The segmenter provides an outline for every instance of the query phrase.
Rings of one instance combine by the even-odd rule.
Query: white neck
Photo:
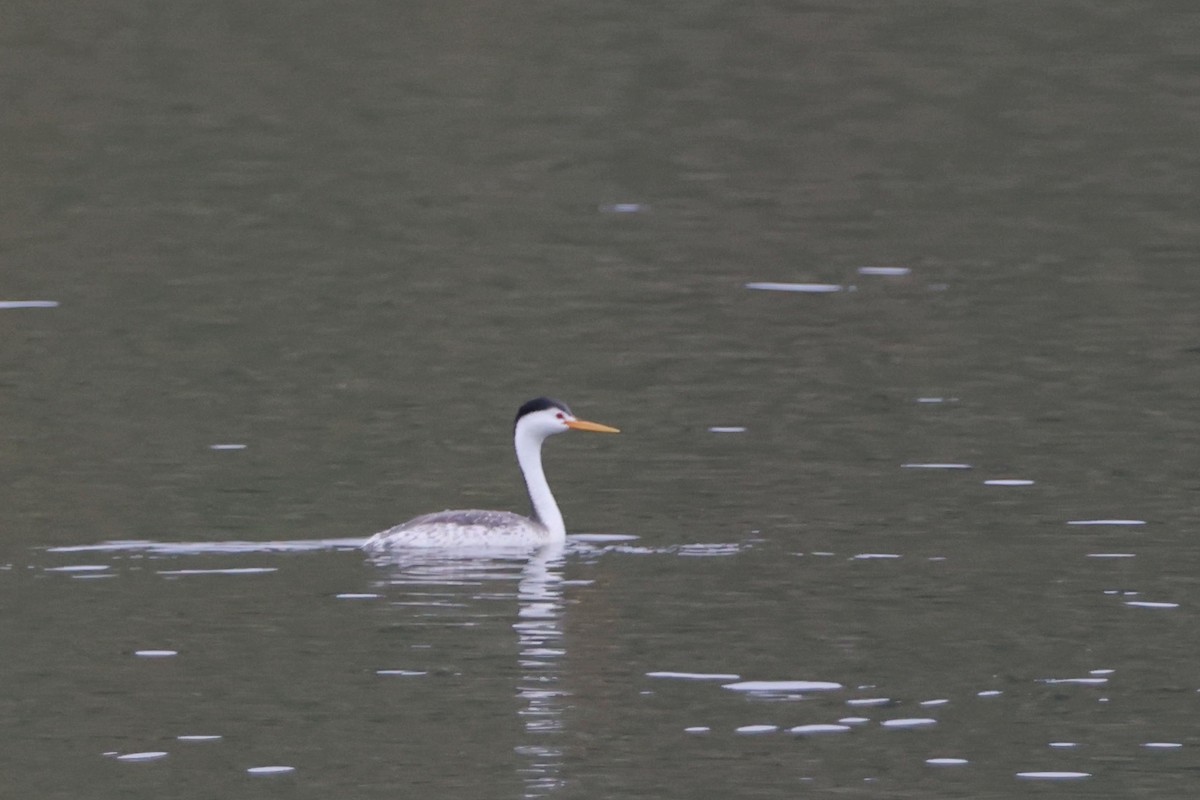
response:
[[[561,540],[565,538],[565,528],[563,518],[549,487],[542,466],[541,451],[543,440],[518,426],[514,438],[518,462],[524,476],[533,511],[533,519],[545,527],[554,539]]]

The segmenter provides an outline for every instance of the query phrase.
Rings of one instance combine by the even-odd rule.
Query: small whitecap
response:
[[[836,284],[813,283],[754,282],[745,284],[745,288],[755,290],[777,291],[822,294],[820,293],[833,293],[843,291],[844,287]]]
[[[714,426],[708,428],[708,432],[719,433],[742,433],[747,431],[747,428],[742,426]]]
[[[792,727],[788,729],[788,733],[804,736],[809,735],[818,735],[842,733],[851,730],[850,725],[840,724],[809,724]]]
[[[972,469],[971,465],[965,463],[947,462],[913,462],[901,464],[901,468],[908,469],[929,469],[952,470],[963,470]]]
[[[730,680],[734,681],[739,680],[741,676],[737,674],[727,673],[698,673],[686,672],[659,671],[646,673],[646,677],[697,681],[720,680]]]
[[[54,308],[60,305],[58,301],[40,300],[27,300],[23,301],[0,301],[0,310],[35,308]]]
[[[779,726],[766,724],[756,724],[754,725],[747,725],[736,728],[735,732],[739,734],[748,735],[757,735],[775,732],[779,730]]]
[[[271,573],[279,571],[277,567],[245,567],[241,568],[207,569],[193,569],[163,570],[157,571],[158,575],[169,576],[208,575],[250,575]]]
[[[695,543],[678,546],[677,555],[688,557],[719,557],[736,555],[742,552],[742,546],[736,543]]]
[[[1049,747],[1059,749],[1069,749],[1079,747],[1079,743],[1075,742],[1061,741],[1047,743]]]
[[[1071,520],[1067,522],[1068,525],[1077,526],[1139,526],[1147,524],[1144,520],[1132,519],[1088,519],[1086,520]]]
[[[295,772],[296,768],[292,766],[287,766],[279,765],[277,766],[271,766],[251,767],[246,770],[247,774],[263,776],[285,774]]]
[[[134,652],[134,656],[145,658],[168,658],[178,655],[178,651],[174,650],[160,649],[148,649],[144,650],[138,650]]]
[[[885,728],[903,729],[923,727],[931,726],[937,724],[937,720],[930,718],[901,718],[897,719],[885,720],[880,723]]]
[[[216,451],[233,451],[246,449],[247,445],[242,443],[219,443],[210,445],[210,449]]]
[[[1108,678],[1104,677],[1080,677],[1078,678],[1051,678],[1041,679],[1041,682],[1047,684],[1067,684],[1090,685],[1102,685],[1108,683]]]
[[[931,707],[944,705],[950,703],[949,699],[943,698],[939,698],[919,702],[919,705],[923,707]]]
[[[857,271],[860,275],[873,276],[896,277],[910,275],[912,269],[905,267],[868,266],[860,266]]]
[[[1019,772],[1015,776],[1022,779],[1037,780],[1073,780],[1091,777],[1090,773],[1083,772],[1063,771],[1035,771],[1031,772]]]
[[[757,693],[779,693],[825,691],[838,690],[844,688],[841,684],[834,682],[795,680],[791,681],[745,681],[727,684],[722,687],[730,690]]]
[[[1135,601],[1125,601],[1126,606],[1142,608],[1159,609],[1170,609],[1179,608],[1181,604],[1169,602]]]
[[[1132,553],[1088,553],[1087,558],[1110,559],[1117,559],[1132,558],[1136,557],[1136,554]]]
[[[902,557],[900,554],[882,553],[863,553],[853,556],[851,560],[862,560],[885,559],[898,559]]]
[[[967,759],[959,758],[946,758],[932,758],[926,759],[925,763],[934,766],[958,766],[965,765],[969,763]]]
[[[706,734],[710,732],[711,728],[707,726],[692,726],[684,729],[684,733],[695,734]]]
[[[180,735],[175,738],[180,741],[191,742],[201,742],[222,740],[223,736],[221,735]]]
[[[137,762],[157,760],[167,756],[169,752],[163,751],[146,751],[119,755],[115,758],[120,761],[131,762]]]
[[[399,669],[380,669],[375,671],[377,675],[388,676],[401,676],[405,677],[418,676],[424,676],[429,673],[426,671],[422,671]]]
[[[635,535],[615,534],[574,534],[569,537],[574,541],[603,543],[606,542],[624,542],[638,539],[639,537]]]
[[[1150,749],[1176,749],[1184,747],[1182,743],[1174,742],[1147,742],[1142,744],[1142,747]]]
[[[889,704],[893,701],[889,698],[879,697],[871,698],[859,698],[847,700],[846,704],[850,706],[859,707],[869,707],[884,706]]]
[[[335,599],[365,600],[370,599],[376,599],[380,597],[380,595],[376,593],[342,593],[335,595]]]
[[[1010,487],[1034,485],[1035,481],[1027,479],[991,479],[983,481],[983,485],[994,486],[1003,486]]]
[[[977,693],[977,697],[985,698],[1001,696],[1004,693],[1000,690],[985,690]]]
[[[845,717],[838,720],[839,724],[849,725],[853,726],[866,724],[871,721],[868,717]]]

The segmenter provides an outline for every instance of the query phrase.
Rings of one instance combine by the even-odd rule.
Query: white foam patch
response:
[[[606,204],[599,206],[599,210],[603,213],[624,214],[633,214],[643,212],[648,210],[648,206],[640,203],[627,202],[621,203]]]
[[[131,762],[138,762],[151,761],[161,759],[167,756],[169,752],[163,751],[146,751],[119,755],[116,757],[118,761]]]
[[[277,541],[172,542],[158,542],[147,540],[119,540],[89,545],[74,545],[47,548],[47,552],[62,553],[91,552],[143,552],[158,555],[186,555],[303,552],[360,549],[366,538],[332,539]]]
[[[1089,519],[1087,520],[1071,520],[1067,522],[1068,525],[1077,526],[1141,526],[1146,524],[1145,520],[1131,519]]]
[[[869,276],[897,277],[911,275],[911,269],[906,267],[866,266],[862,266],[857,269],[859,274]]]
[[[569,539],[580,542],[602,543],[609,542],[623,542],[632,541],[641,538],[635,535],[615,534],[597,534],[574,534],[568,537]]]
[[[58,301],[40,300],[27,300],[23,301],[0,301],[0,310],[36,308],[55,308],[60,305]]]
[[[844,688],[841,684],[833,682],[797,680],[793,681],[745,681],[727,684],[722,687],[730,690],[757,693],[782,693],[828,691],[838,690]]]
[[[927,469],[950,470],[966,470],[972,468],[970,464],[951,462],[913,462],[901,464],[901,468],[908,469]]]
[[[755,290],[790,292],[822,294],[839,292],[844,290],[843,285],[820,283],[794,283],[772,282],[753,282],[745,284],[745,288]]]
[[[849,731],[851,729],[849,725],[841,724],[808,724],[793,727],[788,729],[788,733],[804,736],[809,735],[820,735],[842,733]]]
[[[855,717],[847,717],[841,718],[837,721],[841,724],[854,726],[867,724],[871,720],[866,717]]]
[[[882,721],[881,725],[886,728],[901,729],[906,729],[931,726],[937,724],[937,720],[930,718],[901,718]]]
[[[214,575],[251,575],[278,572],[278,567],[244,567],[242,568],[201,569],[159,570],[157,574],[165,576]]]
[[[939,698],[919,702],[920,707],[932,707],[944,705],[950,703],[949,699]]]
[[[741,676],[737,674],[728,673],[698,673],[686,672],[658,671],[645,673],[647,677],[696,681],[738,680]]]

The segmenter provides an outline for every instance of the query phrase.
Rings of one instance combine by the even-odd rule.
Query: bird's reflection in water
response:
[[[515,693],[521,700],[518,716],[522,731],[521,742],[515,749],[519,759],[516,768],[527,799],[551,796],[562,784],[563,751],[554,740],[562,733],[566,693],[561,684],[562,660],[566,653],[563,631],[563,566],[564,544],[558,541],[535,551],[486,549],[442,551],[430,550],[395,551],[374,557],[375,562],[389,571],[387,584],[404,586],[423,599],[416,603],[402,603],[442,609],[434,615],[441,624],[448,621],[444,612],[450,607],[472,618],[473,626],[484,622],[477,614],[480,602],[513,597],[514,593],[501,587],[515,580],[516,617],[511,625],[517,636],[519,667]],[[499,621],[493,609],[485,617]]]

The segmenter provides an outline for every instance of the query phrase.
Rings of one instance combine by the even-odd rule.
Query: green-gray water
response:
[[[792,798],[810,793],[857,797],[1190,797],[1200,763],[1196,643],[1200,248],[1200,16],[1184,5],[1125,2],[675,3],[21,3],[9,4],[0,27],[0,498],[0,769],[8,796],[47,798],[329,797]],[[509,437],[515,407],[539,393],[561,396],[582,416],[621,427],[621,437],[562,436],[547,444],[547,471],[575,538],[564,553],[526,561],[371,563],[353,543],[404,518],[448,507],[525,508]],[[831,682],[842,688],[746,691],[746,681]],[[839,285],[828,293],[746,288],[751,283]],[[1086,773],[1075,780],[1019,779],[1018,773]],[[841,733],[787,733],[802,725],[845,725]]]

